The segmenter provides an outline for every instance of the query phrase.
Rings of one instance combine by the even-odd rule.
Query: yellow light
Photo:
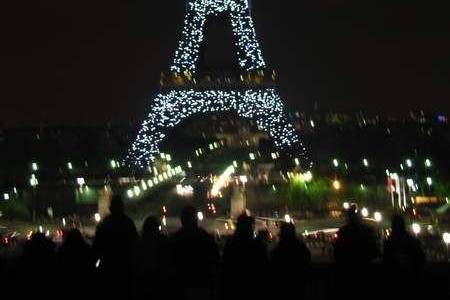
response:
[[[334,180],[333,182],[333,186],[335,190],[340,190],[341,186],[341,184],[338,180]]]

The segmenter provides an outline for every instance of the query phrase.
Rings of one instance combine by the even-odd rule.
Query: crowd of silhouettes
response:
[[[243,298],[304,299],[311,267],[311,253],[297,233],[293,223],[280,223],[278,243],[269,250],[268,243],[272,234],[265,229],[255,234],[255,219],[245,213],[238,217],[235,231],[226,241],[221,252],[214,237],[198,225],[197,210],[191,206],[185,207],[181,214],[181,228],[170,237],[162,233],[158,217],[147,217],[139,234],[133,221],[124,213],[123,201],[116,195],[111,201],[110,213],[97,227],[92,247],[86,242],[78,229],[73,229],[66,233],[62,244],[57,252],[55,244],[40,233],[35,233],[25,245],[20,261],[20,268],[11,274],[9,279],[28,283],[25,288],[18,291],[19,296],[29,294],[37,298],[69,298],[140,299],[217,299]],[[422,271],[425,264],[425,257],[419,241],[406,230],[405,223],[401,216],[394,216],[392,222],[392,232],[383,245],[379,245],[374,231],[362,222],[357,212],[357,207],[352,206],[347,212],[348,221],[339,231],[334,246],[334,256],[336,263],[336,286],[332,294],[339,293],[346,299],[374,297],[374,284],[387,284],[386,288],[394,288],[397,292],[396,296],[407,295],[413,297],[419,294],[401,289],[410,286]],[[369,266],[377,259],[384,262],[388,280],[382,280],[368,276]]]

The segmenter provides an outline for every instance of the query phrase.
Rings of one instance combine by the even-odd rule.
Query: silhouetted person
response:
[[[226,242],[223,255],[223,272],[221,293],[224,299],[238,296],[242,298],[247,297],[252,297],[256,298],[261,297],[266,293],[266,287],[265,283],[268,279],[267,274],[269,275],[267,251],[263,243],[254,237],[254,229],[255,219],[244,214],[238,217],[236,229],[232,237]]]
[[[138,234],[134,223],[124,212],[124,206],[121,197],[117,195],[112,198],[110,206],[110,213],[97,227],[93,245],[93,249],[100,278],[104,283],[101,288],[101,293],[109,293],[118,297],[127,297],[129,292],[129,287],[131,276],[131,254],[135,247],[138,238]]]
[[[420,281],[420,276],[425,264],[425,255],[419,240],[418,240],[407,231],[403,217],[395,214],[392,218],[392,230],[390,236],[384,243],[384,250],[383,257],[387,273],[387,283],[395,296],[412,297],[418,296]]]
[[[133,268],[135,272],[134,295],[134,299],[161,299],[168,294],[169,286],[171,266],[171,254],[169,240],[165,235],[160,232],[159,228],[160,224],[157,218],[153,217],[148,217],[144,222],[141,237],[137,244],[133,259]]]
[[[362,223],[360,216],[357,212],[357,206],[353,206],[347,210],[347,223],[339,229],[337,239],[334,246],[334,257],[337,263],[347,266],[361,266],[369,264],[379,255],[379,251],[375,235],[372,229],[368,226]]]
[[[92,290],[94,271],[94,257],[91,248],[86,242],[78,229],[72,229],[64,236],[64,240],[58,252],[58,264],[59,274],[63,275],[58,277],[61,283],[60,286],[60,292],[65,296],[76,298],[85,296],[85,291],[89,291]],[[81,278],[83,281],[83,289],[73,288],[73,283],[79,281]]]
[[[175,281],[180,287],[177,287],[178,293],[177,298],[188,299],[210,299],[214,290],[219,256],[218,248],[213,237],[204,230],[198,227],[197,216],[197,210],[191,206],[186,206],[181,213],[181,229],[173,235],[171,240],[172,244]]]
[[[280,229],[279,241],[278,243],[271,253],[271,267],[274,278],[275,287],[273,296],[277,299],[295,299],[302,298],[304,295],[305,282],[307,278],[307,274],[311,261],[311,255],[309,250],[303,242],[297,238],[295,224],[282,222]]]
[[[21,282],[27,282],[26,288],[19,285],[17,292],[23,296],[32,296],[37,299],[44,298],[49,300],[57,297],[45,288],[56,273],[56,259],[55,244],[42,233],[36,233],[31,236],[30,240],[26,242],[22,257],[23,267],[22,271]],[[18,298],[24,298],[19,296]]]
[[[374,291],[368,295],[367,290],[372,290],[376,282],[373,261],[379,256],[379,251],[374,231],[367,225],[363,224],[361,219],[357,211],[356,205],[352,205],[347,211],[347,223],[339,229],[337,238],[334,245],[334,257],[338,265],[337,275],[338,293],[342,293],[339,297],[346,297],[350,299],[355,299],[361,297],[361,294],[367,294],[367,297],[374,297]]]

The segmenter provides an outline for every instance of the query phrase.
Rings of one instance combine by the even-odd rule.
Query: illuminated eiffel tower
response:
[[[236,112],[240,117],[253,119],[261,130],[265,131],[272,139],[276,147],[289,150],[300,161],[303,168],[309,168],[311,164],[305,147],[293,124],[289,120],[285,110],[283,102],[276,89],[277,74],[268,68],[265,62],[255,33],[248,0],[188,0],[182,36],[169,73],[161,75],[161,82],[162,90],[153,101],[151,109],[128,153],[127,160],[131,165],[146,167],[158,156],[160,143],[164,140],[167,130],[176,126],[185,119],[197,114],[202,114],[222,112]],[[240,70],[240,74],[234,78],[225,76],[214,78],[210,75],[198,74],[197,67],[200,56],[201,45],[204,39],[204,29],[207,18],[211,16],[217,16],[224,13],[228,13],[230,17]]]

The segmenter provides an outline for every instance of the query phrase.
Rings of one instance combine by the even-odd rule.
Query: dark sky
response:
[[[13,127],[46,122],[52,124],[100,124],[106,121],[140,120],[147,112],[152,98],[158,90],[159,72],[169,69],[183,20],[185,0],[88,0],[25,0],[2,3],[0,11],[1,48],[0,125]],[[257,33],[267,62],[274,68],[279,70],[282,94],[291,108],[310,110],[315,100],[321,108],[351,111],[360,109],[401,114],[412,108],[450,112],[449,70],[450,66],[450,1],[322,0],[252,0]],[[206,55],[217,62],[229,62],[231,48],[218,43],[230,40],[229,28],[221,29],[216,25],[208,32],[211,42]]]

